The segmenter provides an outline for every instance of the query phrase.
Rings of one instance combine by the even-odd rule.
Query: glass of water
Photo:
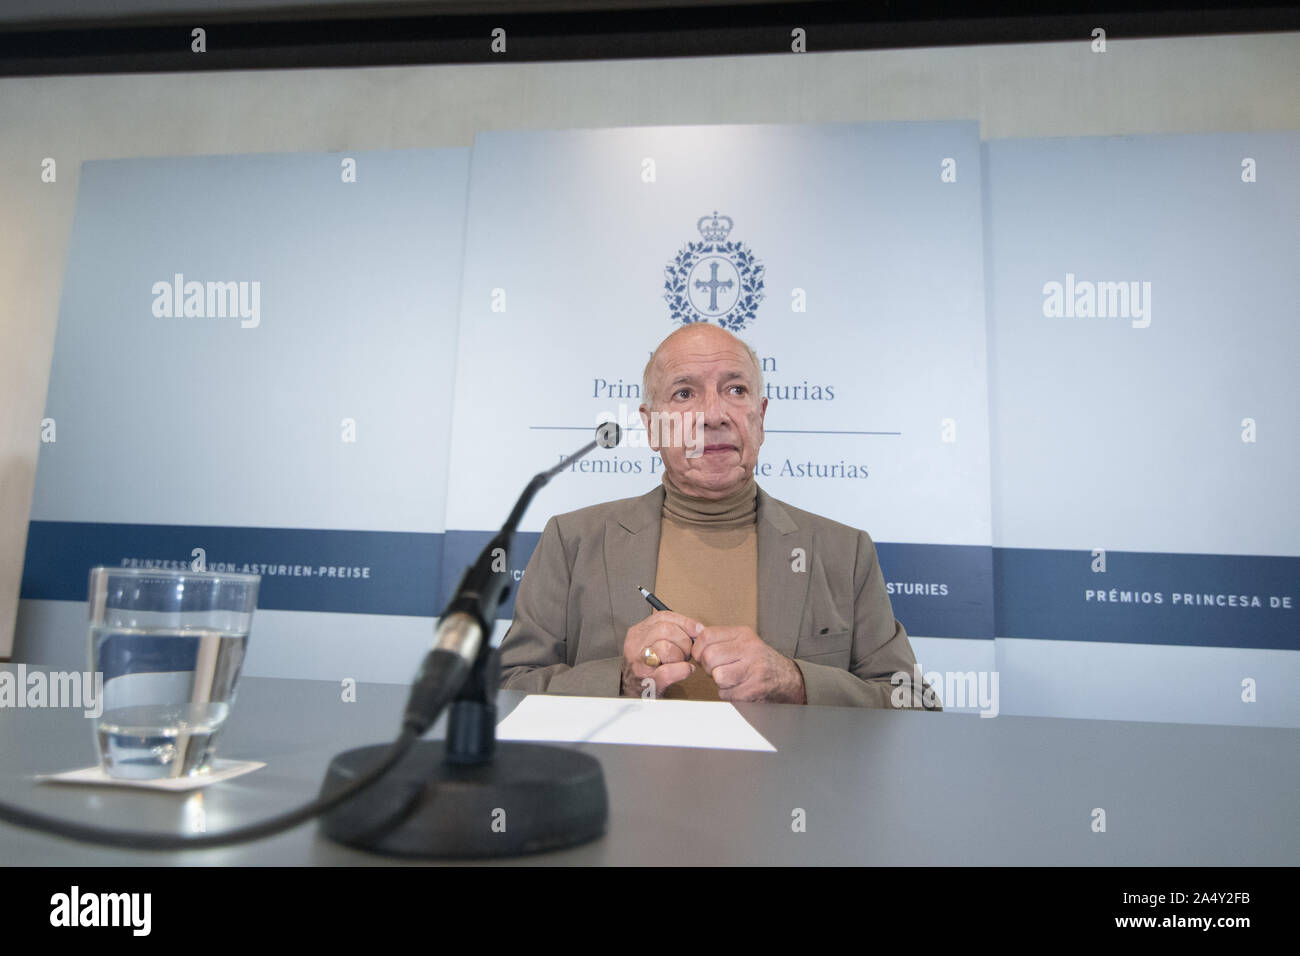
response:
[[[216,739],[233,703],[258,592],[260,575],[98,567],[91,569],[89,586],[90,662],[92,670],[103,674],[103,710],[96,727],[101,767],[112,777],[139,779],[189,776],[209,771]]]

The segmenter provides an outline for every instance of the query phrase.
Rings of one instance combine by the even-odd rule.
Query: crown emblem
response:
[[[697,229],[703,239],[688,241],[666,265],[663,298],[667,302],[673,321],[683,324],[709,322],[734,332],[742,330],[754,320],[759,304],[764,298],[764,267],[745,243],[727,239],[734,226],[733,218],[715,212],[697,219]]]
[[[725,240],[734,226],[734,222],[730,216],[719,216],[716,209],[711,217],[706,215],[697,221],[697,228],[707,243],[719,243]]]

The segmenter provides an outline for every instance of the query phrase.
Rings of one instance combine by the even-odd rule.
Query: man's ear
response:
[[[647,433],[647,442],[650,448],[658,453],[659,449],[659,445],[654,442],[659,438],[650,428],[650,424],[651,420],[650,411],[647,405],[643,403],[638,407],[639,414]]]

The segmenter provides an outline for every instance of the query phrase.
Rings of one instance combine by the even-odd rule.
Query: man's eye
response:
[[[742,385],[735,385],[731,387],[731,390],[739,394],[745,394],[747,391],[747,387]]]
[[[681,398],[685,398],[689,397],[689,389],[683,388],[678,390],[674,393],[674,397]]]

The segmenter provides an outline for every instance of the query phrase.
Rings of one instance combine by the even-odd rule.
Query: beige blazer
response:
[[[585,696],[620,696],[622,649],[628,629],[652,612],[636,586],[654,589],[664,492],[662,485],[642,496],[600,504],[549,519],[518,587],[513,621],[502,643],[502,687],[511,689]],[[903,625],[896,622],[869,534],[777,501],[759,488],[757,497],[758,635],[797,664],[803,675],[809,704],[890,708],[898,686],[890,680],[897,671],[915,675],[916,661]]]

